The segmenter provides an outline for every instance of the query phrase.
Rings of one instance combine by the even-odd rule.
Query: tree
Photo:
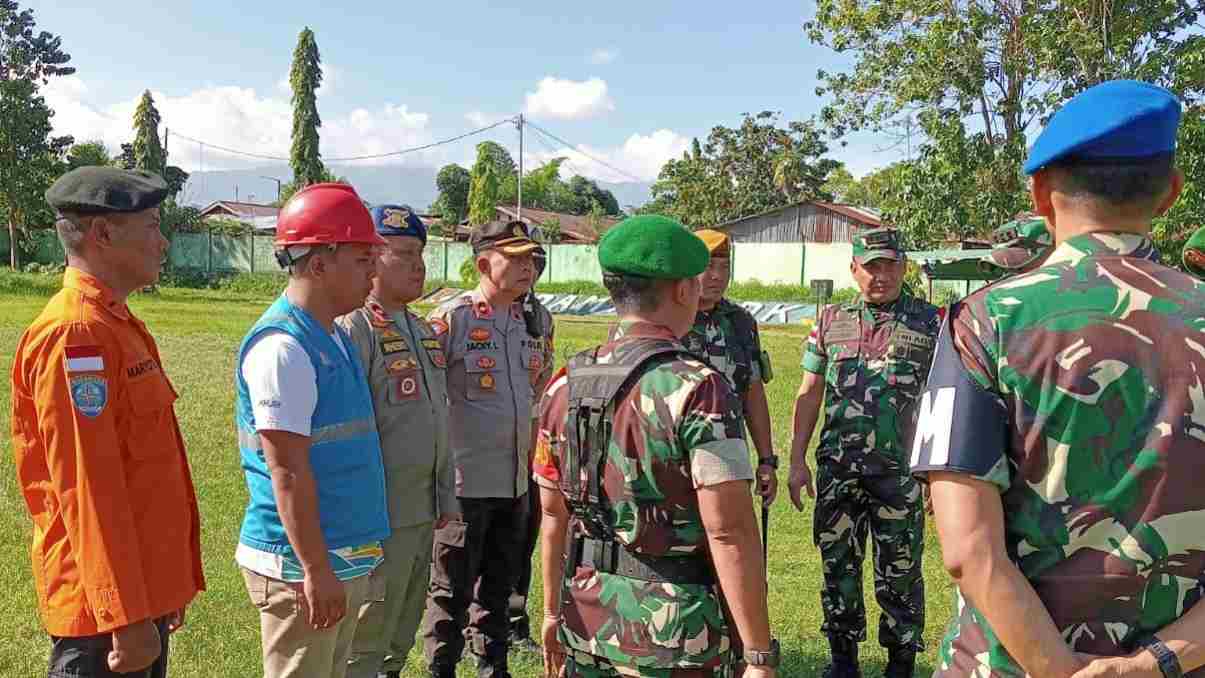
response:
[[[312,183],[337,183],[348,184],[350,183],[346,177],[342,176],[337,176],[328,169],[325,165],[320,163],[320,170],[314,181],[306,183],[302,183],[295,179],[282,185],[279,198],[272,205],[277,207],[281,207],[297,192],[306,186]]]
[[[318,130],[322,123],[316,106],[316,92],[322,81],[321,59],[313,32],[307,27],[299,35],[290,72],[290,84],[292,89],[293,121],[290,161],[295,183],[304,186],[322,181],[325,170],[320,155]]]
[[[123,143],[121,146],[121,152],[114,160],[115,164],[120,167],[127,170],[133,170],[136,166],[136,162],[133,145],[129,143]]]
[[[456,225],[467,216],[469,195],[471,182],[471,176],[468,170],[456,164],[449,164],[440,169],[436,178],[436,184],[439,192],[435,205],[441,215],[442,223]]]
[[[755,115],[745,114],[739,128],[714,127],[703,145],[696,139],[681,159],[667,162],[652,188],[653,206],[689,225],[703,227],[806,200],[831,197],[823,188],[828,174],[840,164],[824,156],[829,149],[812,123],[793,121],[779,127],[777,112],[764,111]]]
[[[819,73],[818,95],[832,95],[820,118],[835,137],[861,129],[886,132],[917,123],[922,141],[919,159],[905,174],[910,183],[903,192],[918,198],[930,195],[929,189],[942,188],[941,209],[926,220],[925,210],[914,209],[911,221],[922,241],[944,231],[983,233],[1011,217],[1016,205],[1025,202],[1025,182],[1020,170],[1029,132],[1044,122],[1060,103],[1102,80],[1127,76],[1168,86],[1192,103],[1205,90],[1205,37],[1189,33],[1200,17],[1200,3],[1177,0],[1067,0],[1041,4],[1028,0],[968,0],[940,3],[923,0],[818,0],[816,18],[803,26],[812,41],[853,57],[851,72]]]
[[[495,169],[495,173],[500,180],[505,177],[515,175],[517,168],[515,161],[507,149],[494,141],[485,141],[478,145],[477,149],[479,154],[483,152],[482,149]]]
[[[71,146],[67,154],[67,169],[72,170],[86,166],[107,166],[112,165],[113,161],[105,144],[100,139],[87,142],[77,143]]]
[[[500,194],[500,182],[497,172],[495,158],[491,156],[491,146],[498,146],[492,142],[484,142],[477,145],[477,157],[471,172],[468,219],[471,225],[476,226],[487,223],[495,219],[496,209]]]
[[[161,117],[155,105],[151,94],[148,89],[143,94],[134,114],[133,126],[135,135],[132,147],[134,158],[134,168],[163,175],[166,165],[166,157],[159,135],[159,128]]]
[[[588,214],[593,208],[594,202],[600,204],[607,215],[620,215],[620,210],[617,199],[609,190],[601,189],[595,181],[576,175],[568,182],[569,189],[575,197],[576,201],[572,214]]]
[[[70,75],[76,70],[66,65],[71,57],[61,49],[61,38],[44,31],[34,34],[35,24],[32,10],[20,10],[15,0],[0,0],[0,205],[7,219],[10,238],[10,266],[18,268],[19,229],[23,234],[29,225],[51,217],[43,196],[47,187],[63,170],[65,153],[73,140],[70,136],[52,137],[51,111],[38,91],[54,77]]]
[[[1185,177],[1185,186],[1180,198],[1165,215],[1155,221],[1152,233],[1154,242],[1165,264],[1179,266],[1181,262],[1181,251],[1188,238],[1199,228],[1205,225],[1205,108],[1198,106],[1186,110],[1179,133],[1177,152],[1177,164]]]

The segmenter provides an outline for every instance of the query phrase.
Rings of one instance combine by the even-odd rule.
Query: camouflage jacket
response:
[[[932,372],[923,397],[911,463],[916,474],[937,470],[967,474],[1000,487],[1007,551],[1042,600],[1061,633],[1075,651],[1105,655],[1126,655],[1141,635],[1158,630],[1186,612],[1205,594],[1205,495],[1199,487],[1205,468],[1205,284],[1155,262],[1152,242],[1140,236],[1098,233],[1079,236],[1061,244],[1042,267],[984,288],[954,307],[940,338]],[[968,601],[959,599],[958,613],[941,647],[938,676],[1023,676],[982,615]]]
[[[707,358],[710,366],[724,374],[739,396],[747,392],[754,380],[770,381],[768,357],[762,352],[756,319],[746,309],[723,298],[711,311],[698,311],[693,326],[683,339],[684,345],[692,352]]]
[[[695,360],[675,360],[650,369],[616,405],[602,490],[609,504],[618,541],[632,551],[655,556],[696,555],[706,551],[706,537],[698,506],[696,488],[754,477],[746,445],[741,437],[735,399],[723,375]],[[569,574],[561,639],[572,651],[599,656],[619,664],[649,668],[701,668],[721,665],[730,645],[729,633],[716,592],[709,586],[656,583],[596,571],[584,566]],[[562,369],[549,385],[540,405],[539,436],[533,462],[533,476],[542,487],[560,490],[561,457],[569,453],[564,431],[568,404],[567,375]],[[666,328],[637,324],[623,327],[624,337],[603,347],[599,355],[601,363],[647,337],[674,339]]]
[[[892,304],[879,307],[860,302],[825,307],[805,344],[802,369],[824,376],[826,386],[825,421],[817,450],[818,463],[834,463],[850,474],[882,474],[906,470],[906,452],[911,435],[914,406],[930,367],[940,316],[938,308],[906,293]]]

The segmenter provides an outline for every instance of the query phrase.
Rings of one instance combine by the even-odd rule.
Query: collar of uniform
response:
[[[1158,252],[1149,238],[1139,234],[1108,232],[1096,232],[1079,235],[1069,239],[1058,245],[1043,266],[1061,263],[1074,264],[1087,256],[1114,255],[1159,261]]]
[[[646,338],[656,338],[676,340],[679,338],[670,329],[665,326],[645,321],[622,321],[618,324],[616,337],[623,339],[628,339],[637,337]]]
[[[64,274],[63,287],[77,291],[87,298],[119,318],[126,319],[130,316],[127,305],[114,299],[111,289],[97,278],[74,267],[68,267]]]
[[[476,288],[470,295],[471,306],[475,317],[480,320],[495,319],[495,312],[493,307],[486,299],[480,288]],[[510,305],[510,311],[513,319],[522,319],[522,308],[517,300]]]

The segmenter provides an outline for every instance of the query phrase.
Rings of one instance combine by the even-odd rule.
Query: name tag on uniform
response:
[[[860,340],[861,336],[858,324],[851,320],[844,319],[835,321],[828,326],[823,335],[824,343],[840,343]]]
[[[385,341],[381,342],[382,352],[386,354],[408,351],[409,349],[407,342],[403,339],[399,339],[392,341]]]

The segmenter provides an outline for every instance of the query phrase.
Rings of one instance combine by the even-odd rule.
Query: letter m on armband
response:
[[[1007,448],[1008,413],[1000,396],[986,389],[972,378],[952,342],[948,317],[940,334],[927,384],[919,400],[910,463],[912,473],[922,475],[930,471],[947,471],[967,474],[987,480],[1003,467]]]

